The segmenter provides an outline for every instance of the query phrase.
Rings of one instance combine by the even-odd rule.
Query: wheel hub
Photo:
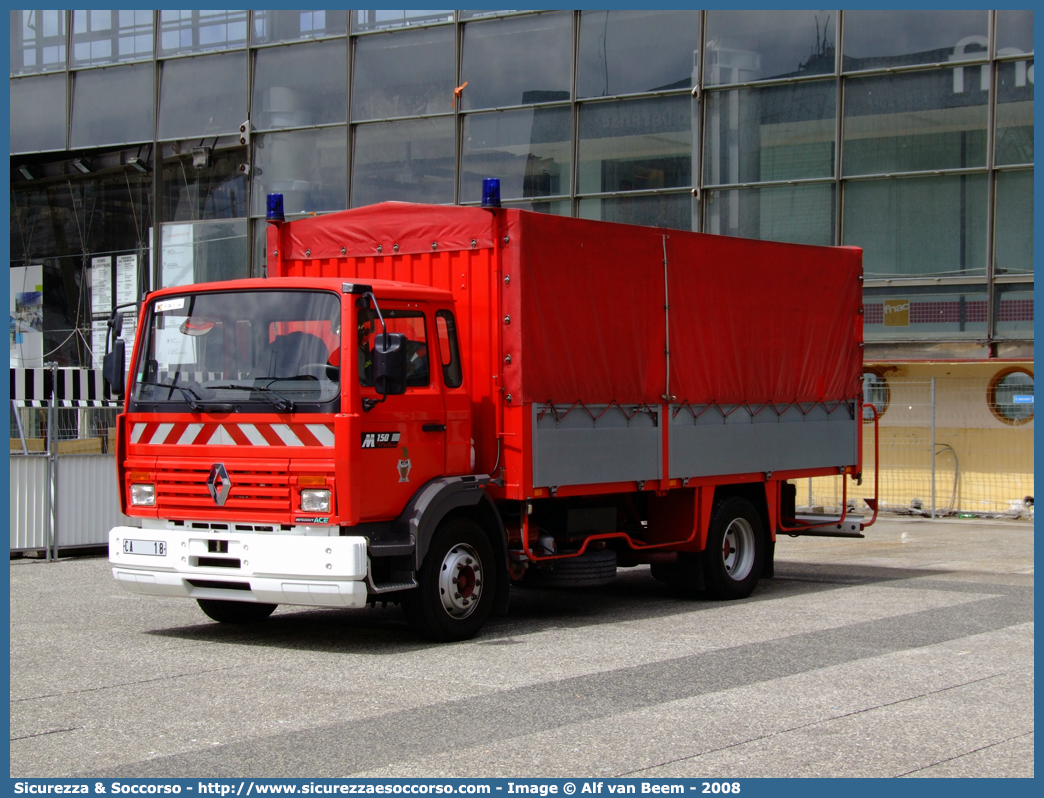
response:
[[[481,562],[475,549],[466,544],[458,544],[450,548],[445,556],[440,571],[439,584],[442,606],[451,617],[459,619],[467,617],[477,608],[481,596],[482,586]]]
[[[735,518],[730,523],[725,532],[722,551],[723,563],[726,572],[730,578],[736,581],[741,581],[749,575],[753,567],[754,557],[754,533],[749,523],[744,518]]]

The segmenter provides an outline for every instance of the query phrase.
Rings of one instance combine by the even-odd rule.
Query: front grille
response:
[[[177,517],[181,512],[188,516],[199,515],[243,514],[244,510],[257,513],[289,513],[291,508],[289,477],[285,472],[234,467],[226,463],[231,489],[224,505],[219,507],[211,496],[206,484],[211,468],[165,468],[161,462],[157,467],[156,489],[157,493],[157,507],[164,515]]]

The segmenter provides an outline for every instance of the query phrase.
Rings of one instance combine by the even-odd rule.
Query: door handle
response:
[[[446,429],[446,425],[439,423],[424,423],[422,426],[422,431],[427,432],[444,432]]]

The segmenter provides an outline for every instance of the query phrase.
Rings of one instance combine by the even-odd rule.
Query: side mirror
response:
[[[111,324],[114,338],[119,338],[122,334],[124,317],[122,312],[116,312],[113,317]]]
[[[123,339],[116,337],[113,342],[112,351],[105,354],[103,362],[103,378],[110,386],[111,393],[118,397],[122,397],[125,391],[126,358],[125,353],[125,343]]]
[[[374,383],[376,391],[382,395],[399,395],[405,393],[407,384],[407,340],[404,333],[378,333],[374,338]]]

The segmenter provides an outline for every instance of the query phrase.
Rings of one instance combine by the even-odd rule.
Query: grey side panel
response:
[[[669,434],[669,478],[678,478],[855,465],[858,460],[858,438],[861,428],[852,403],[842,403],[830,412],[821,404],[804,413],[799,407],[791,407],[780,415],[769,406],[756,415],[745,406],[735,407],[672,406]]]
[[[532,408],[533,418],[533,485],[543,487],[659,479],[662,475],[662,436],[660,428],[660,407],[639,412],[633,407],[594,405],[557,414],[534,404]]]

